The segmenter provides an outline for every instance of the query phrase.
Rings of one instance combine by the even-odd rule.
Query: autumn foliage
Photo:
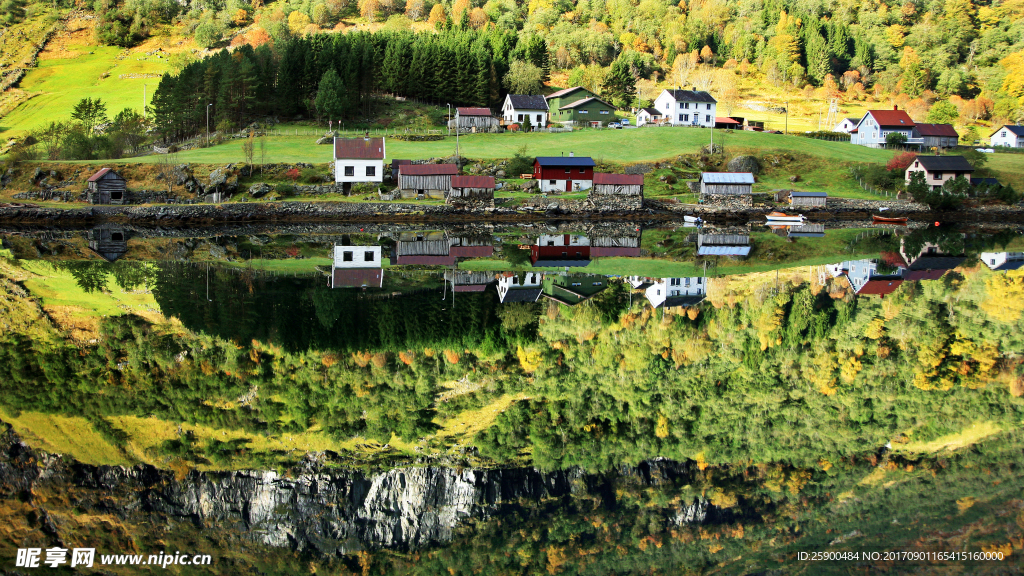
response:
[[[916,153],[907,151],[909,152],[898,152],[887,162],[886,167],[887,170],[906,170],[918,155]]]

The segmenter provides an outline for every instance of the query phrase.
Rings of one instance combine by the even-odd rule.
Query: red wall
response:
[[[534,178],[546,180],[572,180],[576,181],[583,180],[593,180],[594,171],[593,167],[570,167],[570,174],[565,174],[566,167],[562,166],[548,166],[542,167],[535,162],[534,171]]]

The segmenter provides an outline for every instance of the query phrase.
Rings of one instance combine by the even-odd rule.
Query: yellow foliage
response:
[[[401,362],[406,365],[412,365],[414,361],[415,357],[415,351],[401,351],[398,355]]]
[[[434,357],[436,352],[431,348],[425,348],[423,351],[425,356],[428,357]]]
[[[321,362],[324,367],[329,368],[335,365],[338,359],[336,354],[330,353],[325,353],[321,359]]]
[[[957,507],[960,513],[964,512],[970,508],[973,507],[976,501],[973,497],[967,496],[956,501]]]
[[[1008,542],[1003,544],[994,544],[987,546],[982,546],[982,551],[989,553],[1001,553],[1004,559],[1008,557],[1012,556],[1013,548],[1012,543]]]
[[[717,542],[716,542],[709,547],[709,552],[713,554],[718,552],[722,550],[724,547],[723,545]]]
[[[444,355],[445,359],[451,364],[458,364],[460,357],[458,352],[448,349],[444,349]]]
[[[885,320],[891,320],[899,315],[902,309],[902,306],[894,303],[892,299],[885,299],[882,303],[883,316]]]
[[[983,299],[979,307],[988,314],[992,319],[1009,324],[1017,322],[1024,311],[1024,277],[1013,277],[1001,274],[988,276],[985,282],[987,298]]]
[[[301,34],[306,27],[311,23],[311,19],[305,14],[297,10],[290,13],[288,17],[288,28],[292,33],[297,35]]]
[[[542,360],[542,356],[540,350],[533,348],[525,349],[521,346],[518,346],[517,351],[517,356],[520,362],[522,369],[526,372],[534,372],[540,367]]]
[[[702,471],[706,469],[708,465],[706,461],[704,452],[702,451],[696,455],[695,460],[699,469]]]
[[[715,506],[722,508],[732,508],[738,504],[738,498],[733,492],[725,492],[719,488],[715,488],[708,496],[710,503]]]
[[[665,438],[669,435],[669,431],[668,420],[663,414],[659,414],[655,432],[656,437],[661,438]]]
[[[353,352],[352,356],[353,360],[358,367],[364,368],[368,365],[371,360],[373,356],[370,352],[366,351],[361,352]]]
[[[823,458],[819,460],[819,465],[823,471],[828,471],[833,466],[831,462],[828,460]]]
[[[848,382],[852,382],[855,380],[856,376],[862,369],[862,363],[854,357],[850,356],[843,359],[840,364],[840,371],[843,381]]]
[[[884,334],[884,320],[881,318],[876,318],[869,323],[864,333],[865,337],[875,340],[882,338]]]

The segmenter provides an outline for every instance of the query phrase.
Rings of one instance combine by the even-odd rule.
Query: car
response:
[[[631,125],[630,124],[630,120],[628,119],[623,119],[619,121],[620,126],[624,126],[623,127]]]
[[[614,122],[607,124],[607,126],[608,128],[619,129],[621,128],[620,124],[616,122]]]

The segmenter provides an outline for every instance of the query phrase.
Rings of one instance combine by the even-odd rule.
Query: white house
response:
[[[373,138],[366,137],[348,139],[334,138],[335,183],[354,183],[375,182],[379,183],[383,181],[385,150],[384,138]]]
[[[906,136],[908,144],[915,145],[923,142],[920,138],[916,138],[914,122],[906,112],[896,107],[892,110],[869,110],[851,132],[851,143],[876,148],[885,146],[887,137],[893,133],[900,133]]]
[[[980,259],[993,271],[1000,271],[1015,270],[1024,267],[1024,252],[984,252],[979,255]]]
[[[668,123],[673,125],[696,126],[713,128],[715,124],[717,102],[707,91],[687,90],[671,90],[665,89],[654,102],[654,108],[666,118]]]
[[[656,279],[645,291],[645,295],[655,309],[659,307],[690,306],[698,304],[705,299],[707,291],[707,279],[703,277],[689,277],[687,278],[664,278]]]
[[[548,117],[548,104],[546,98],[541,95],[520,95],[508,94],[502,107],[502,124],[523,124],[528,118],[532,127],[537,128],[546,126]]]
[[[504,274],[498,279],[497,288],[500,303],[527,302],[537,302],[542,292],[543,273],[537,272],[518,273],[510,272]]]
[[[996,147],[1008,147],[1019,148],[1024,147],[1024,126],[1014,125],[1004,125],[991,135],[990,140],[991,146]]]
[[[330,287],[334,288],[349,287],[368,287],[381,288],[382,284],[384,271],[382,267],[382,246],[339,246],[335,245],[334,250]]]
[[[844,118],[837,124],[833,127],[832,131],[835,132],[845,133],[849,134],[856,127],[859,122],[860,118]]]
[[[658,123],[664,118],[663,114],[657,109],[652,107],[648,107],[639,109],[636,114],[636,122],[637,126],[642,126],[649,123]]]

